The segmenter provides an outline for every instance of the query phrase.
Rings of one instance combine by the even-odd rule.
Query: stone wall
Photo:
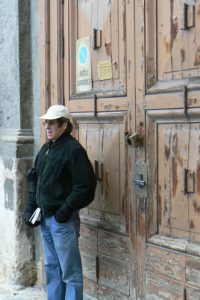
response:
[[[39,124],[38,120],[39,112],[39,73],[38,40],[39,16],[38,0],[26,1],[28,0],[0,0],[0,7],[0,103],[0,211],[0,282],[9,285],[24,286],[28,286],[42,281],[42,275],[37,276],[37,269],[42,269],[42,258],[40,242],[38,232],[28,228],[23,221],[23,215],[27,194],[27,185],[25,175],[29,167],[32,166],[33,159],[39,146]]]

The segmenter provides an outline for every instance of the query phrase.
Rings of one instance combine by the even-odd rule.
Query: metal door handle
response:
[[[148,180],[147,171],[147,167],[146,163],[142,161],[138,161],[135,166],[133,178],[134,190],[135,195],[139,198],[144,199],[142,198],[147,198],[147,192]]]
[[[133,179],[134,184],[142,188],[143,187],[145,186],[145,183],[143,174],[138,174],[139,179],[138,177],[138,179]]]
[[[145,185],[145,181],[143,180],[135,179],[132,181],[136,184],[134,185],[138,185],[139,187],[143,187]]]

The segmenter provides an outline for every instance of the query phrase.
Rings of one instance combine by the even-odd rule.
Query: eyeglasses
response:
[[[45,120],[42,124],[45,126],[50,126],[54,125],[58,123],[57,120]]]

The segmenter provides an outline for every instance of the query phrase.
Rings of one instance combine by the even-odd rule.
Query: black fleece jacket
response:
[[[54,142],[48,142],[43,145],[36,158],[35,163],[35,167],[37,179],[36,190],[36,202],[38,207],[42,208],[45,216],[55,215],[57,222],[64,222],[68,220],[72,212],[80,209],[90,204],[90,202],[94,199],[96,186],[96,179],[91,162],[90,161],[85,150],[75,138],[67,134],[63,134]]]

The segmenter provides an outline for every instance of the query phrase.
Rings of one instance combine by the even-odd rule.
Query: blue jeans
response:
[[[47,300],[83,300],[83,283],[82,266],[78,243],[80,223],[78,212],[74,212],[68,223],[57,223],[54,217],[55,216],[43,218],[41,225],[42,238],[45,255],[45,267],[47,286]]]

